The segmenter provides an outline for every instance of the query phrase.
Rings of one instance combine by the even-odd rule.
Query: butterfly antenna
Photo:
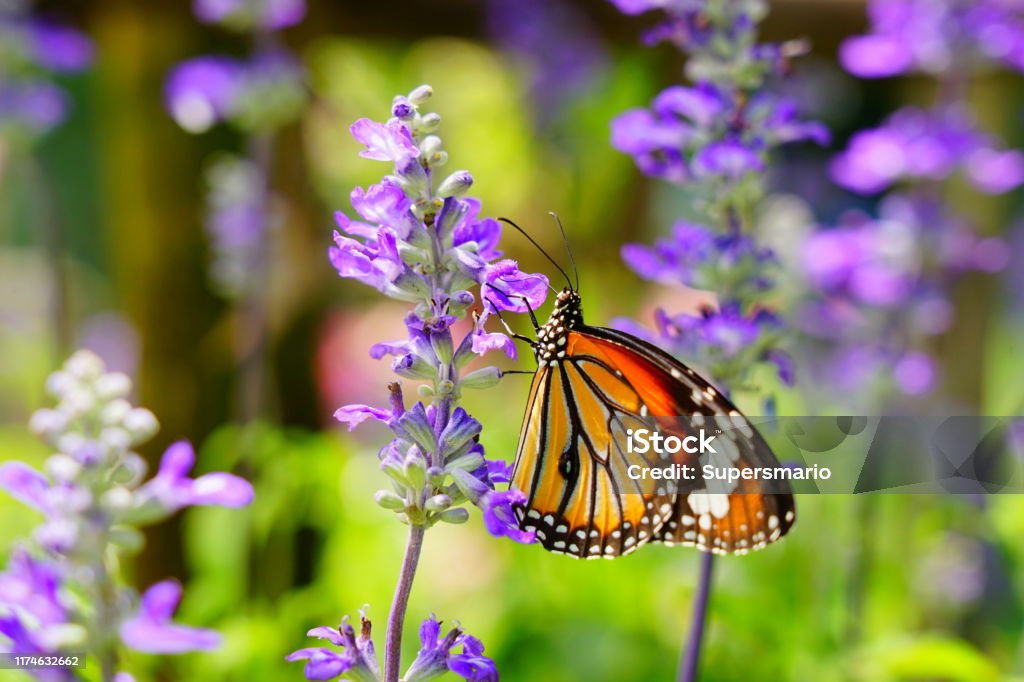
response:
[[[572,287],[572,281],[565,270],[553,259],[551,255],[544,250],[539,243],[522,228],[510,219],[502,217],[498,220],[511,226],[523,235],[531,244],[535,246],[538,250],[563,276],[570,287]]]
[[[559,228],[574,274],[575,280],[575,286],[574,290],[578,292],[580,287],[579,272],[567,235],[566,231],[558,215],[551,211],[550,214],[554,219]]]

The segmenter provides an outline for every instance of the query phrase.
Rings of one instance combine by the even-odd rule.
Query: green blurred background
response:
[[[384,401],[388,367],[365,356],[372,342],[402,336],[401,309],[354,282],[339,280],[326,260],[334,210],[347,208],[348,192],[379,180],[383,166],[360,158],[346,128],[356,117],[383,117],[393,94],[431,83],[452,167],[471,169],[486,214],[512,216],[555,251],[560,246],[546,213],[557,210],[568,227],[582,277],[589,321],[605,323],[617,315],[645,315],[672,292],[648,290],[618,259],[621,243],[663,234],[684,200],[645,178],[608,143],[608,120],[679,79],[680,58],[668,48],[644,49],[636,40],[643,21],[624,19],[606,2],[574,2],[601,42],[608,59],[551,114],[530,94],[530,64],[494,44],[483,3],[457,0],[380,3],[311,1],[309,18],[284,36],[308,68],[314,103],[275,139],[273,186],[284,200],[285,216],[272,255],[261,418],[239,426],[238,312],[208,284],[201,174],[212,152],[244,149],[244,139],[222,128],[195,137],[180,130],[162,108],[162,81],[176,62],[204,52],[242,52],[246,41],[195,22],[187,2],[42,2],[87,31],[97,43],[97,61],[87,75],[66,80],[75,102],[71,120],[31,150],[0,149],[0,458],[40,462],[48,451],[27,432],[27,417],[45,402],[42,383],[70,349],[85,343],[111,351],[137,379],[137,401],[157,414],[163,429],[143,452],[154,462],[167,444],[184,437],[198,444],[201,471],[233,469],[254,481],[257,502],[247,510],[194,509],[150,531],[146,549],[129,567],[139,588],[170,575],[188,582],[180,621],[218,628],[227,638],[219,652],[166,659],[134,655],[126,666],[142,680],[300,680],[301,665],[284,663],[311,626],[334,623],[368,603],[380,647],[406,531],[372,501],[383,481],[374,456],[388,435],[372,426],[352,435],[335,429],[328,415],[341,403]],[[701,680],[1024,680],[1024,497],[822,496],[800,498],[800,521],[786,540],[761,553],[718,561]],[[489,537],[476,516],[467,525],[430,531],[410,605],[409,633],[430,612],[482,638],[506,681],[663,680],[672,678],[689,621],[699,556],[688,549],[654,547],[614,562],[580,562]],[[842,140],[854,128],[875,122],[899,103],[929,98],[932,85],[921,79],[857,84],[833,66],[837,41],[864,28],[860,2],[777,2],[765,29],[768,40],[808,35],[815,48],[803,67],[816,92],[809,103]],[[993,279],[978,276],[959,283],[957,323],[938,350],[947,361],[947,392],[982,414],[1016,414],[1021,403],[1020,319],[1010,315]],[[512,459],[528,378],[514,376],[469,402],[491,456]],[[976,83],[974,99],[983,122],[1020,146],[1021,81],[995,74]],[[4,495],[0,499],[0,556],[38,520]],[[954,196],[998,232],[1018,198],[982,199],[965,191]],[[551,269],[511,234],[504,246],[530,270]],[[780,395],[780,412],[796,414],[806,409],[798,387]],[[796,173],[775,181],[779,192],[801,195]],[[804,150],[795,161],[813,169],[826,155]],[[814,210],[830,218],[832,197]],[[0,671],[0,680],[22,680],[14,671]],[[410,635],[405,656],[418,648]]]

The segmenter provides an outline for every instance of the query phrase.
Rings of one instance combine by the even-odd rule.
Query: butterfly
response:
[[[631,553],[646,543],[693,546],[705,552],[742,554],[762,548],[784,536],[795,522],[795,502],[787,481],[773,481],[772,492],[764,492],[764,481],[736,480],[726,493],[699,479],[666,486],[631,478],[628,465],[646,461],[625,450],[627,435],[639,429],[677,429],[680,439],[697,425],[729,425],[718,434],[718,448],[737,469],[781,466],[760,434],[726,397],[696,372],[652,344],[624,332],[584,324],[580,294],[571,285],[558,293],[553,310],[532,344],[538,365],[531,385],[510,484],[526,494],[526,503],[514,509],[520,528],[532,532],[545,549],[579,558],[613,558]],[[697,464],[695,455],[680,452],[671,462]]]

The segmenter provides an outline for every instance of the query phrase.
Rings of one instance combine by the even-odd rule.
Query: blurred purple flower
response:
[[[701,178],[714,177],[734,182],[738,181],[750,174],[762,172],[765,168],[764,162],[760,159],[757,151],[735,140],[726,140],[705,146],[696,153],[693,160],[693,169],[696,176]]]
[[[278,30],[296,25],[302,21],[306,13],[306,0],[194,0],[193,6],[196,16],[205,23],[218,23],[247,30],[263,29],[268,30]]]
[[[0,125],[13,124],[38,134],[47,132],[64,121],[67,114],[68,106],[67,97],[62,89],[48,82],[39,80],[19,81],[0,82]]]
[[[377,682],[379,678],[379,667],[371,636],[372,624],[361,612],[361,630],[357,636],[346,615],[338,629],[322,626],[309,630],[307,636],[326,640],[335,646],[342,647],[343,651],[339,653],[324,647],[306,648],[297,650],[286,657],[286,661],[293,662],[303,660],[307,662],[304,671],[306,679],[311,681],[330,680],[344,674],[348,679],[365,682]]]
[[[170,73],[164,88],[165,106],[172,117],[188,133],[203,133],[217,123],[227,120],[245,130],[273,128],[292,120],[300,111],[305,99],[304,73],[300,63],[289,53],[280,49],[256,53],[246,61],[222,56],[200,56],[181,63]]]
[[[60,73],[72,73],[81,71],[89,67],[92,61],[94,50],[92,42],[82,33],[74,29],[44,20],[35,20],[28,24],[32,52],[37,63],[45,69]]]
[[[27,464],[17,461],[12,461],[0,464],[0,487],[17,500],[36,510],[48,515],[51,509],[49,497],[50,482],[46,477]]]
[[[120,636],[125,645],[137,651],[154,654],[177,654],[217,648],[221,641],[220,635],[214,631],[178,625],[171,620],[182,595],[182,588],[177,582],[169,580],[155,584],[142,595],[137,613],[123,622],[120,627]]]
[[[228,116],[237,101],[243,68],[240,62],[230,57],[196,57],[181,63],[170,73],[165,88],[165,103],[170,114],[184,130],[195,133],[203,132]]]
[[[1015,150],[1001,151],[992,148],[994,141],[976,128],[974,122],[963,110],[952,108],[929,112],[907,107],[891,115],[880,127],[856,133],[849,141],[847,149],[833,159],[830,173],[836,182],[851,190],[866,194],[881,192],[900,180],[912,179],[943,180],[959,168],[966,168],[968,177],[979,190],[989,193],[1002,193],[1024,184],[1024,153]]]
[[[195,463],[195,454],[191,444],[186,441],[180,441],[171,445],[163,455],[157,475],[143,485],[139,492],[142,497],[157,500],[165,510],[174,511],[187,506],[209,506],[240,507],[250,504],[254,495],[252,485],[242,478],[222,472],[208,473],[191,480],[188,475]]]
[[[690,287],[706,289],[713,286],[712,275],[704,270],[724,267],[735,268],[748,259],[751,268],[750,281],[765,280],[766,274],[757,271],[764,265],[774,263],[774,256],[770,250],[757,248],[749,237],[730,235],[721,235],[704,226],[681,221],[674,225],[671,237],[657,240],[651,247],[641,244],[626,244],[621,251],[622,260],[642,278],[667,284],[680,284]]]
[[[976,0],[970,3],[959,0],[872,0],[868,6],[872,31],[866,35],[849,38],[840,47],[840,61],[846,69],[855,75],[866,78],[886,77],[917,71],[935,74],[985,61],[1000,62],[1016,70],[1024,70],[1024,7],[1013,0]]]
[[[16,547],[9,558],[7,570],[0,574],[0,609],[11,609],[17,614],[21,614],[34,623],[43,627],[66,622],[66,610],[60,599],[61,577],[56,565],[45,560],[34,557],[24,548]]]

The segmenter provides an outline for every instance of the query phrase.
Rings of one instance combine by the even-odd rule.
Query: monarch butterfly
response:
[[[623,435],[630,429],[649,428],[665,423],[657,417],[688,417],[695,423],[727,421],[732,427],[719,434],[737,469],[781,466],[766,443],[734,405],[697,373],[652,344],[620,331],[584,325],[579,293],[570,286],[558,293],[550,319],[537,329],[537,338],[532,344],[538,364],[530,391],[512,475],[512,485],[525,493],[527,501],[515,511],[521,529],[534,532],[545,549],[579,558],[612,558],[630,553],[649,542],[693,546],[705,552],[743,554],[763,547],[786,534],[795,521],[795,503],[787,481],[774,482],[776,492],[764,493],[758,480],[738,480],[731,492],[709,492],[701,481],[687,481],[676,490],[649,489],[627,475],[629,460],[622,448]],[[694,461],[693,455],[683,455],[678,461]]]

